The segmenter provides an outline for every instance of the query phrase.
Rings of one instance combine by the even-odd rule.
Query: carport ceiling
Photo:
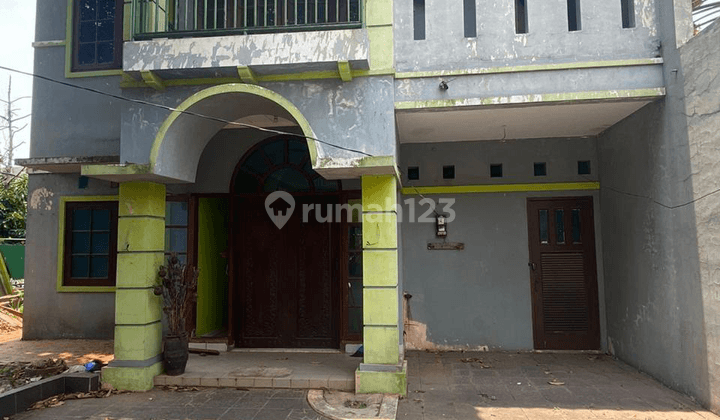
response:
[[[625,102],[614,102],[506,107],[483,107],[470,109],[398,110],[396,117],[400,143],[422,143],[456,141],[498,140],[503,139],[558,138],[596,136],[650,102],[646,101],[627,101]]]

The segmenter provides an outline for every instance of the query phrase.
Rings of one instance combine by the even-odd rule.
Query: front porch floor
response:
[[[185,373],[178,376],[159,375],[154,378],[154,386],[191,386],[241,388],[279,388],[316,389],[323,388],[346,391],[355,391],[355,371],[362,359],[352,357],[348,354],[340,353],[259,352],[231,352],[221,352],[219,356],[190,354]]]

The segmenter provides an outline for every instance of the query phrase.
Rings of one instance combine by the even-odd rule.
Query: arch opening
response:
[[[287,99],[268,89],[253,85],[237,84],[226,84],[212,87],[198,92],[187,99],[173,111],[160,128],[150,151],[150,165],[154,174],[182,182],[194,182],[200,157],[204,149],[212,137],[224,128],[233,127],[232,122],[263,126],[263,121],[267,120],[266,126],[272,127],[275,121],[288,122],[298,126],[307,143],[311,165],[315,162],[317,155],[313,132],[308,122],[299,110]]]

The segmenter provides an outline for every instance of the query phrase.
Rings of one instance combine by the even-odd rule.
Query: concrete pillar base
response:
[[[359,394],[376,393],[399,394],[405,396],[407,395],[407,361],[403,361],[402,365],[377,365],[363,364],[355,371],[355,392]]]
[[[162,373],[162,363],[158,362],[150,366],[144,367],[116,367],[108,366],[102,369],[102,382],[109,385],[118,390],[139,391],[146,391],[154,388],[153,378]]]

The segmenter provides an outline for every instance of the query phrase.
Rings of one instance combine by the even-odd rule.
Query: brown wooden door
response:
[[[539,349],[585,350],[600,348],[600,340],[596,265],[594,239],[594,223],[592,197],[568,197],[547,199],[528,199],[528,217],[533,319],[534,347]]]
[[[339,226],[334,223],[318,223],[312,210],[306,223],[302,221],[303,204],[329,204],[337,202],[337,197],[327,197],[297,196],[294,214],[282,228],[278,229],[266,213],[264,197],[238,197],[235,206],[238,212],[237,222],[233,231],[236,302],[233,306],[236,315],[236,345],[241,347],[310,348],[336,348],[339,344],[339,291],[341,285],[337,277],[340,246]]]

